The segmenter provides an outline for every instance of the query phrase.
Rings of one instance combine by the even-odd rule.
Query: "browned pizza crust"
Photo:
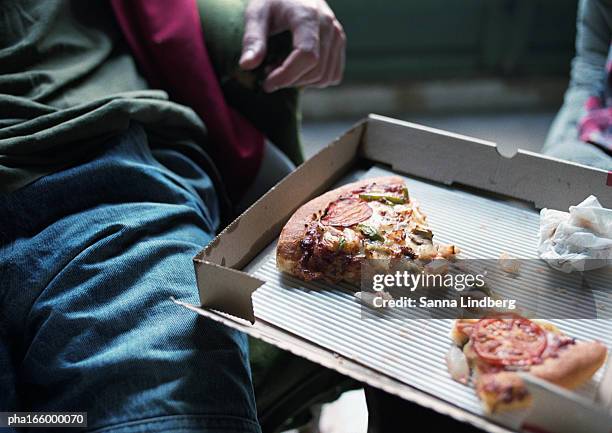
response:
[[[606,358],[606,347],[601,343],[594,341],[588,342],[578,342],[562,351],[557,358],[547,358],[542,364],[530,368],[529,372],[535,376],[570,390],[576,388],[588,381],[603,364]],[[487,413],[528,407],[531,401],[526,388],[520,376],[514,372],[507,371],[491,374],[481,374],[476,378],[475,388]]]
[[[451,331],[451,338],[456,345],[462,347],[469,340],[469,336],[460,329],[460,325],[469,326],[474,326],[478,321],[478,319],[457,319],[454,323],[453,327]]]
[[[541,365],[533,366],[530,370],[531,374],[560,386],[571,389],[575,388],[581,385],[591,378],[595,372],[605,363],[607,352],[606,348],[602,343],[595,341],[588,342],[578,342],[564,349],[557,358],[547,358]]]
[[[304,237],[308,227],[312,221],[320,216],[327,208],[331,203],[335,201],[343,195],[361,187],[370,185],[374,183],[387,185],[398,184],[406,184],[402,178],[395,176],[387,176],[361,180],[361,181],[351,183],[330,191],[320,196],[313,199],[302,206],[296,211],[286,224],[282,230],[278,241],[276,259],[278,268],[282,271],[290,274],[297,275],[296,268],[299,264],[302,253],[300,246],[300,242]]]
[[[475,389],[487,413],[524,408],[529,406],[531,399],[521,378],[516,372],[510,371],[487,373],[485,369],[481,368],[477,360],[477,356],[471,347],[468,336],[459,325],[468,328],[476,323],[478,319],[457,319],[451,332],[451,337],[455,344],[462,346],[476,376],[474,381]],[[530,367],[529,372],[537,377],[568,389],[576,388],[588,381],[605,362],[607,355],[607,347],[598,341],[581,341],[565,347],[554,357],[546,358],[541,364]],[[537,320],[535,322],[548,332],[562,334],[560,330],[550,323]]]

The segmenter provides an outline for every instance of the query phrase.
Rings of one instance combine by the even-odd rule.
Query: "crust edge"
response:
[[[401,184],[405,185],[405,181],[401,177],[395,176],[380,177],[365,179],[355,182],[350,183],[325,193],[309,201],[303,205],[292,215],[283,228],[280,234],[276,250],[276,261],[277,267],[280,271],[291,274],[297,274],[296,269],[302,254],[300,243],[304,237],[308,227],[314,218],[319,217],[321,213],[325,211],[329,204],[339,198],[340,196],[357,188],[375,183],[388,184]]]

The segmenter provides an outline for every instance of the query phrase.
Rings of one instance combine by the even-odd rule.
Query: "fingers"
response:
[[[339,22],[335,21],[336,37],[336,41],[335,52],[339,54],[334,57],[335,62],[332,74],[330,85],[337,85],[341,83],[343,76],[345,65],[346,36],[342,27]]]
[[[245,70],[251,70],[256,68],[261,64],[265,57],[266,53],[269,24],[270,14],[270,9],[267,2],[251,1],[245,13],[245,29],[243,39],[243,46],[239,66]]]
[[[327,86],[340,84],[343,75],[345,59],[345,49],[346,39],[341,24],[334,19],[326,32],[327,36],[327,43],[322,42],[322,50],[321,60],[318,65],[314,70],[303,76],[294,85],[301,86],[325,87]]]
[[[293,50],[281,65],[272,69],[263,84],[264,91],[271,92],[284,87],[309,86],[323,87],[340,83],[344,68],[346,39],[342,27],[327,4],[322,0],[283,0],[279,1],[265,0],[250,0],[245,15],[245,28],[243,40],[243,48],[239,64],[244,70],[252,70],[261,65],[266,55],[267,39],[270,35],[289,29],[293,36]]]
[[[268,92],[274,91],[280,88],[292,86],[297,82],[299,78],[306,74],[316,67],[319,61],[320,54],[319,39],[319,19],[316,9],[304,9],[292,15],[289,19],[289,25],[293,35],[293,50],[281,65],[270,73],[264,82],[264,90]]]
[[[323,76],[318,82],[310,83],[309,84],[316,87],[325,87],[331,85],[336,85],[341,82],[344,70],[345,58],[346,36],[342,26],[333,13],[333,12],[325,2],[322,4],[327,16],[331,17],[330,24],[332,29],[330,33],[330,47],[331,47]]]
[[[334,51],[333,53],[334,43],[333,26],[331,18],[328,16],[323,16],[320,20],[320,27],[319,31],[320,37],[319,56],[319,60],[314,68],[297,79],[293,84],[295,86],[316,85],[326,81],[331,73],[330,70],[334,61]]]

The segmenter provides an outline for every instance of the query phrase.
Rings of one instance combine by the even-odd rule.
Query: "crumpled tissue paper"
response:
[[[581,203],[569,208],[569,213],[545,208],[540,211],[540,234],[538,251],[541,259],[545,260],[551,267],[567,273],[575,271],[586,271],[612,265],[612,209],[603,208],[595,196],[591,195]]]

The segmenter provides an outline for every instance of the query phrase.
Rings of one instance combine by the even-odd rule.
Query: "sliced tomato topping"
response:
[[[547,346],[546,332],[537,324],[525,318],[517,316],[508,318],[495,318],[481,319],[475,326],[471,334],[474,349],[480,358],[490,364],[506,366],[526,366],[542,362],[540,357]]]
[[[327,225],[343,227],[348,227],[364,221],[371,217],[373,210],[367,203],[359,199],[350,197],[351,198],[342,198],[330,204],[325,215],[321,220],[322,223]]]

